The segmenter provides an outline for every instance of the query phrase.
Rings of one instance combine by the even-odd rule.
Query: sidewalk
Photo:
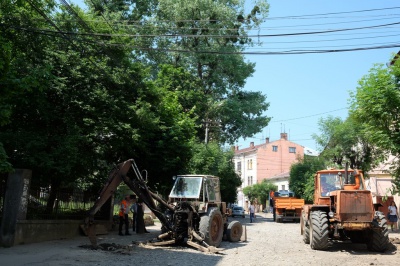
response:
[[[79,264],[83,265],[90,264],[90,261],[93,261],[93,254],[100,255],[109,256],[114,253],[108,252],[101,252],[101,251],[94,253],[90,250],[91,246],[88,236],[81,236],[71,239],[65,239],[35,243],[24,245],[19,245],[8,248],[0,248],[0,265],[11,266],[33,265],[72,265]],[[105,235],[97,235],[97,244],[101,246],[101,244],[114,244],[124,246],[130,246],[134,249],[139,246],[131,243],[145,242],[157,237],[161,232],[161,223],[155,223],[155,225],[145,227],[151,233],[139,234],[133,233],[129,236],[119,236],[117,231],[112,231]],[[120,256],[117,252],[113,254]],[[71,264],[71,259],[75,260]],[[124,253],[123,251],[118,253]]]

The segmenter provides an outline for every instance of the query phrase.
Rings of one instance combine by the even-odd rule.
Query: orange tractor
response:
[[[314,204],[303,205],[302,212],[300,221],[303,240],[306,244],[310,244],[311,248],[315,250],[326,250],[329,246],[329,240],[350,240],[354,243],[365,243],[370,251],[384,252],[388,247],[389,243],[387,223],[385,215],[374,207],[371,191],[365,189],[364,177],[362,170],[348,170],[346,166],[346,169],[335,169],[318,171],[315,175],[314,182],[315,186],[314,195]]]

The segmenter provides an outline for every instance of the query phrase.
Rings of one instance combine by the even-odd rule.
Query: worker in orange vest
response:
[[[122,231],[123,224],[125,224],[125,235],[131,235],[129,232],[129,219],[128,219],[130,200],[130,196],[128,195],[121,201],[120,205],[119,218],[120,221],[119,226],[119,235],[122,236],[123,236]]]
[[[273,203],[274,191],[271,190],[270,193],[270,197],[269,201],[270,205],[269,203],[270,207],[270,211],[272,214],[273,210]]]

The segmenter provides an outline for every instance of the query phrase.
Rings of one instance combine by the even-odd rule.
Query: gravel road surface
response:
[[[307,245],[303,243],[299,223],[274,223],[271,214],[259,213],[255,223],[249,223],[249,218],[229,218],[242,222],[246,230],[247,240],[235,243],[223,242],[220,247],[224,250],[217,254],[207,254],[190,247],[174,246],[159,247],[147,246],[136,243],[154,238],[160,233],[160,224],[156,222],[155,226],[148,226],[149,234],[125,236],[118,236],[118,232],[111,232],[107,235],[98,236],[98,243],[108,250],[93,250],[89,248],[89,239],[83,237],[16,246],[9,248],[0,248],[0,265],[8,266],[31,265],[65,266],[70,265],[95,265],[106,266],[139,265],[143,266],[148,265],[179,266],[186,265],[195,266],[268,265],[353,265],[361,266],[366,265],[400,265],[400,256],[397,251],[400,241],[398,233],[390,233],[390,237],[393,243],[385,253],[369,252],[364,244],[353,244],[349,242],[333,243],[328,251],[314,251]]]

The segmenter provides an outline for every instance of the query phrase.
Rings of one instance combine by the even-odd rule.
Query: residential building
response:
[[[264,179],[268,179],[280,186],[279,189],[289,189],[289,185],[288,180],[290,168],[293,163],[297,162],[304,157],[304,147],[296,143],[289,141],[287,133],[281,133],[279,140],[270,142],[268,137],[264,144],[255,145],[252,141],[249,147],[240,150],[236,145],[234,160],[235,170],[240,176],[242,180],[242,185],[238,192],[238,205],[246,207],[247,201],[242,191],[245,187],[259,183]]]
[[[387,208],[390,204],[391,201],[395,201],[396,205],[400,207],[400,196],[392,191],[394,176],[390,175],[389,170],[390,166],[397,157],[390,156],[387,161],[383,162],[375,168],[368,172],[368,176],[365,181],[367,189],[371,190],[373,197],[374,203],[381,203],[383,206],[379,210],[387,214]]]

